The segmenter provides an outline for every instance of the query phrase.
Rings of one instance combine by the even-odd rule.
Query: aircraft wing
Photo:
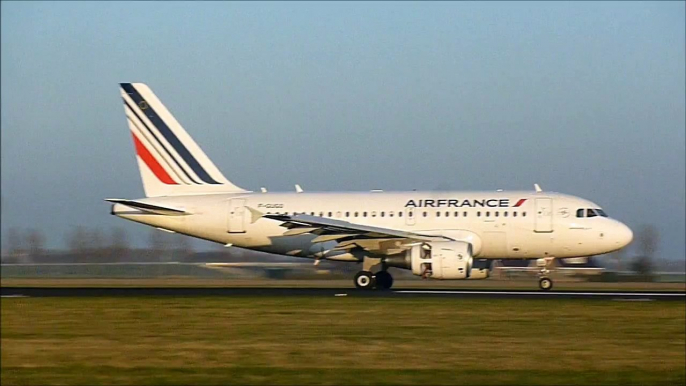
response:
[[[386,228],[363,225],[344,221],[302,214],[296,215],[261,215],[261,217],[282,222],[281,226],[290,229],[283,234],[287,236],[293,236],[307,233],[317,235],[312,243],[321,243],[335,240],[339,244],[332,250],[348,250],[356,248],[361,248],[377,254],[390,254],[399,253],[416,243],[430,241],[446,241],[451,239],[442,236],[426,235],[418,233]]]

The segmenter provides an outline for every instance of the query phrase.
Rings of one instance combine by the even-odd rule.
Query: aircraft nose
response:
[[[616,231],[615,229],[616,235],[616,241],[620,249],[630,244],[633,239],[633,233],[631,229],[627,226],[621,222],[617,222]]]

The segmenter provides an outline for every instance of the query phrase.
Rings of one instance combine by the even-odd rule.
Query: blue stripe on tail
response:
[[[209,184],[221,184],[213,179],[192,155],[155,111],[140,94],[131,83],[122,83],[121,86],[139,107],[143,103],[148,106],[144,111],[145,114],[152,123],[200,179]]]
[[[129,111],[131,111],[138,121],[140,121],[147,131],[161,147],[167,155],[177,166],[190,181],[196,184],[200,184],[185,170],[167,148],[164,143],[160,141],[156,134],[151,130],[145,122],[125,98],[122,98],[125,104],[125,108]],[[179,178],[178,173],[174,172]],[[184,181],[180,179],[181,183]],[[172,167],[172,171],[174,170]]]

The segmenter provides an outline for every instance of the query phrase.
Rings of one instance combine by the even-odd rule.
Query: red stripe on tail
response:
[[[134,141],[137,155],[141,158],[158,179],[165,184],[172,185],[178,185],[169,175],[143,144],[132,131],[132,134]]]

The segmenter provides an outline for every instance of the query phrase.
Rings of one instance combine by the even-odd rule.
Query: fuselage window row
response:
[[[308,212],[267,212],[267,214],[285,215],[289,215],[289,213],[294,216],[300,214],[306,215]],[[324,211],[320,211],[318,215],[319,217],[327,217],[332,218],[334,217],[333,212],[328,212],[326,216]],[[451,216],[451,212],[446,211],[442,216],[447,218]],[[502,217],[508,217],[510,212],[506,211],[502,211]],[[378,213],[380,217],[386,217],[386,211],[382,211]],[[490,217],[492,212],[486,211],[483,213],[485,217]],[[493,213],[494,217],[500,217],[500,211],[494,211]],[[441,217],[442,215],[440,211],[435,211],[435,217]],[[388,217],[394,217],[394,211],[388,211]],[[482,217],[482,211],[476,211],[476,217]],[[511,212],[512,217],[518,217],[518,212],[516,211]],[[360,217],[360,212],[354,212],[352,217]],[[455,211],[452,215],[454,217],[460,217],[459,212]],[[367,217],[368,213],[366,211],[361,213],[361,217]],[[428,211],[423,211],[422,213],[423,217],[428,217]],[[468,217],[468,212],[464,211],[461,217]],[[342,217],[342,212],[336,212],[336,217]],[[371,217],[377,217],[377,212],[371,212]],[[408,217],[413,217],[413,211],[408,211]],[[344,217],[350,217],[350,212],[345,212]],[[521,217],[526,217],[526,212],[521,212]],[[403,212],[398,212],[398,217],[402,217]],[[315,212],[310,212],[310,216],[315,216]],[[588,217],[596,216],[598,214],[594,214]],[[586,215],[583,212],[581,216]],[[580,217],[578,213],[576,217]]]

